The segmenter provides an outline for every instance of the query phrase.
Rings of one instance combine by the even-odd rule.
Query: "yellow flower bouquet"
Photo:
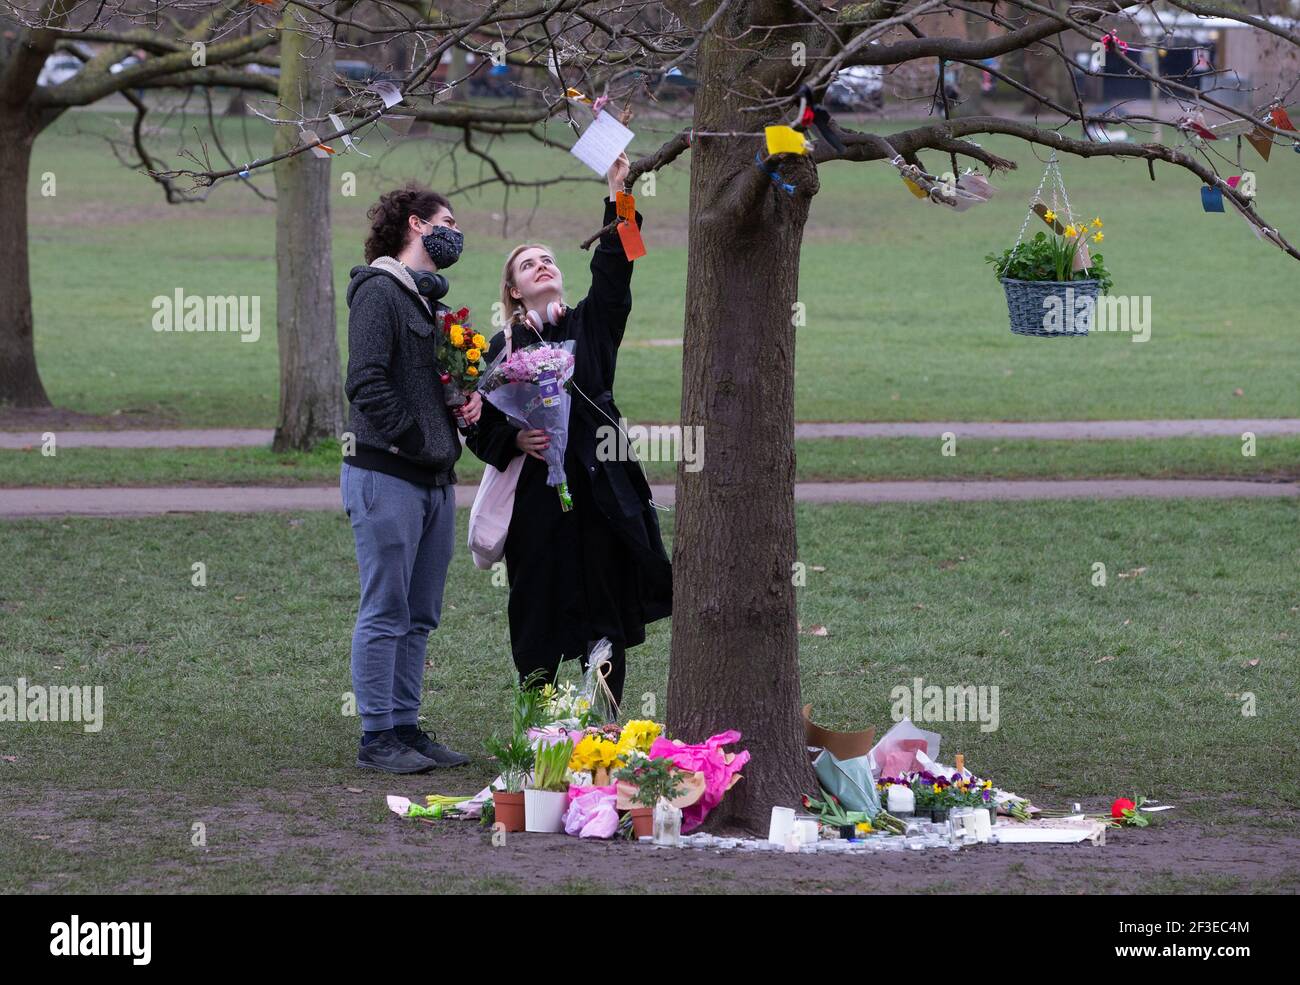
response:
[[[455,312],[446,312],[442,318],[442,336],[438,347],[439,377],[447,404],[456,414],[457,425],[467,427],[467,423],[456,409],[466,402],[467,395],[475,389],[482,369],[482,357],[488,341],[481,335],[473,331],[469,309],[463,308]]]

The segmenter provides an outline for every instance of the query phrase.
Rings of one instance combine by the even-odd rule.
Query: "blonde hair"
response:
[[[513,266],[519,254],[528,249],[541,249],[554,257],[554,252],[549,246],[539,243],[525,243],[514,248],[507,257],[502,273],[500,299],[509,324],[521,323],[526,315],[523,303],[511,295],[511,290],[517,288]]]

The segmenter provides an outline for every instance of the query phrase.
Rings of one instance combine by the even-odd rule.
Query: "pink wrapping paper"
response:
[[[611,838],[616,832],[620,821],[616,805],[617,796],[616,785],[598,787],[590,786],[582,787],[570,786],[568,793],[569,803],[564,819],[566,833],[580,837]]]
[[[706,783],[704,795],[694,804],[683,808],[682,831],[687,833],[702,824],[710,811],[720,803],[725,793],[739,778],[739,770],[751,759],[748,751],[731,754],[724,751],[722,746],[740,741],[741,732],[730,730],[711,737],[701,744],[689,745],[678,740],[656,739],[649,750],[650,758],[665,758],[670,760],[681,770],[703,773]]]

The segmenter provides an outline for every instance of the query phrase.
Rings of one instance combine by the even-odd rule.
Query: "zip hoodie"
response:
[[[425,486],[442,486],[457,482],[453,467],[462,451],[455,424],[438,377],[438,320],[448,307],[419,295],[409,271],[393,257],[379,257],[371,266],[354,266],[346,295],[349,308],[348,331],[348,362],[345,390],[350,406],[348,429],[356,438],[355,454],[347,459],[352,465],[386,473]]]

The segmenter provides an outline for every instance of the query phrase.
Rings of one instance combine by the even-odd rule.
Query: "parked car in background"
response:
[[[69,52],[54,52],[46,60],[42,67],[37,79],[37,85],[47,87],[59,85],[71,79],[81,71],[83,64],[82,60]]]
[[[393,76],[389,73],[377,68],[370,63],[358,60],[335,60],[335,73],[347,81],[365,84],[380,81],[392,80]]]
[[[143,59],[135,53],[110,66],[110,73],[117,74],[128,68],[132,67],[141,63]]]
[[[838,71],[826,92],[825,101],[829,109],[856,111],[881,109],[883,105],[883,69],[879,66],[851,66]]]

